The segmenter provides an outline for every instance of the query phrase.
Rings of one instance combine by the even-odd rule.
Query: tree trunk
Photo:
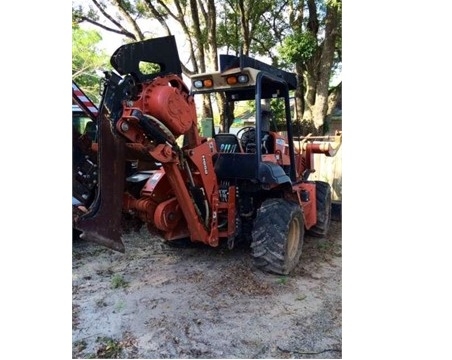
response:
[[[306,84],[305,101],[305,105],[303,115],[303,120],[312,121],[313,119],[313,109],[315,105],[316,99],[316,90],[317,78],[315,77],[316,73],[313,71],[306,70],[304,75]]]
[[[204,118],[213,118],[212,103],[209,94],[206,94],[202,95],[202,109],[201,117]]]
[[[320,58],[319,71],[319,78],[316,89],[315,105],[313,111],[313,120],[316,128],[318,129],[323,125],[328,109],[328,101],[329,83],[334,56],[337,31],[336,32],[338,21],[338,10],[336,6],[328,5],[327,10],[325,28],[325,37]]]
[[[336,107],[339,102],[341,102],[342,92],[342,82],[341,82],[331,90],[330,91],[328,98],[328,106],[327,115],[330,115]]]
[[[225,1],[228,8],[224,14],[234,16],[237,22],[229,31],[242,35],[237,43],[237,36],[233,37],[233,42],[224,44],[227,47],[240,48],[245,55],[249,55],[250,51],[258,52],[266,49],[263,43],[262,28],[256,24],[268,23],[279,43],[281,43],[286,30],[292,28],[293,32],[309,32],[318,39],[317,50],[311,59],[294,64],[299,86],[295,93],[297,119],[314,120],[316,128],[321,128],[325,118],[333,108],[338,95],[328,93],[329,82],[333,62],[336,49],[336,40],[340,39],[341,19],[341,1],[302,0],[285,2],[276,2],[272,5],[265,5],[260,2],[244,0]],[[181,64],[184,75],[190,75],[218,69],[217,17],[216,0],[176,0],[172,1],[160,0],[143,0],[152,15],[162,26],[164,34],[177,32],[168,20],[173,20],[180,24],[188,42],[190,63]],[[147,16],[133,7],[129,9],[124,1],[112,0],[110,7],[105,7],[100,0],[91,0],[96,8],[97,13],[101,14],[114,25],[105,26],[95,15],[87,11],[77,16],[84,21],[88,21],[102,28],[128,37],[135,40],[144,39],[144,34],[138,24],[138,18]],[[217,98],[221,121],[228,127],[233,119],[229,107],[225,105],[225,99]],[[274,15],[270,20],[267,15],[273,11],[277,14],[285,12],[289,19],[288,28],[276,28],[276,24],[281,24]],[[211,106],[212,98],[204,96],[201,116],[212,117],[213,113]],[[120,12],[121,16],[116,16],[115,12]],[[224,17],[225,21],[232,18]]]
[[[193,27],[194,35],[198,48],[198,52],[197,56],[199,68],[200,72],[206,72],[205,56],[204,45],[202,39],[201,26],[198,13],[199,12],[196,0],[190,0],[190,7],[192,18],[193,24],[192,29]],[[188,36],[191,34],[187,33],[186,35]]]
[[[250,37],[249,24],[249,20],[248,13],[249,9],[246,9],[244,2],[244,0],[239,0],[238,3],[240,18],[240,25],[242,37],[243,42],[241,48],[244,55],[248,56],[249,54]]]
[[[304,112],[305,106],[304,94],[303,77],[303,70],[301,65],[297,63],[296,65],[295,63],[296,69],[296,76],[298,85],[295,91],[295,120],[302,120]]]

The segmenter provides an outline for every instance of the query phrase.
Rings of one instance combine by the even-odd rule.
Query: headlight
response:
[[[226,81],[228,85],[234,85],[238,83],[240,84],[244,84],[248,82],[249,80],[249,79],[248,75],[242,74],[238,75],[236,75],[230,76],[226,78]]]
[[[193,82],[193,86],[198,89],[205,88],[209,88],[213,86],[213,80],[211,79],[204,79],[200,80],[196,80]]]
[[[248,75],[242,74],[243,75],[239,75],[237,79],[239,83],[244,84],[242,83],[246,83],[250,80],[249,79]]]
[[[201,80],[197,80],[193,82],[194,87],[199,89],[200,88],[204,87],[203,86],[203,81]]]

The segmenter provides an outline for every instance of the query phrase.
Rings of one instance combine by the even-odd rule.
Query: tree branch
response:
[[[131,17],[129,12],[124,8],[124,2],[120,0],[112,0],[116,5],[118,9],[121,14],[125,19],[133,28],[135,32],[136,36],[136,40],[144,40],[144,36],[140,28],[135,20]]]
[[[125,29],[122,25],[106,12],[100,3],[96,0],[92,0],[92,1],[102,14],[117,27],[120,29],[120,32],[111,30],[105,26],[101,26],[101,24],[96,24],[96,25],[109,31],[115,32],[126,36],[133,39],[133,40],[137,40],[136,36],[132,33]]]
[[[159,0],[157,0],[158,4],[164,8],[168,15],[169,15],[174,19],[179,22],[181,21],[179,16],[173,13],[166,4],[165,1]],[[174,1],[175,4],[179,11],[180,9],[180,5],[178,0]],[[149,1],[148,1],[149,3],[151,2]]]
[[[312,32],[315,35],[317,35],[319,30],[319,24],[317,11],[317,7],[315,3],[315,0],[308,0],[308,8],[309,12],[308,27],[307,25],[308,30]]]
[[[155,7],[150,0],[144,0],[145,4],[152,14],[166,31],[167,35],[171,35],[172,33],[165,19],[165,18],[164,14],[159,13]]]
[[[197,73],[189,69],[181,62],[181,66],[182,70],[185,75],[190,76],[195,74]]]
[[[81,22],[85,21],[105,30],[111,32],[116,33],[120,35],[124,35],[125,36],[133,39],[136,40],[135,35],[131,33],[124,29],[122,30],[118,30],[107,26],[97,22],[85,16],[81,15],[79,18],[81,19]]]

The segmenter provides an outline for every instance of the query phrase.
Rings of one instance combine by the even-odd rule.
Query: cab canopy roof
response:
[[[297,83],[295,74],[282,70],[252,58],[245,56],[220,55],[220,71],[200,74],[191,76],[192,85],[191,89],[192,93],[225,92],[228,101],[250,100],[255,99],[256,91],[260,91],[261,98],[273,98],[283,96],[287,91],[296,89]]]

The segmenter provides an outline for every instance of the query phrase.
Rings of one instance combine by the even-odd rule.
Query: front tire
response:
[[[279,198],[265,200],[258,210],[252,233],[251,254],[253,258],[255,266],[266,272],[283,275],[287,275],[293,270],[300,260],[304,236],[304,223],[301,207],[296,204]]]

